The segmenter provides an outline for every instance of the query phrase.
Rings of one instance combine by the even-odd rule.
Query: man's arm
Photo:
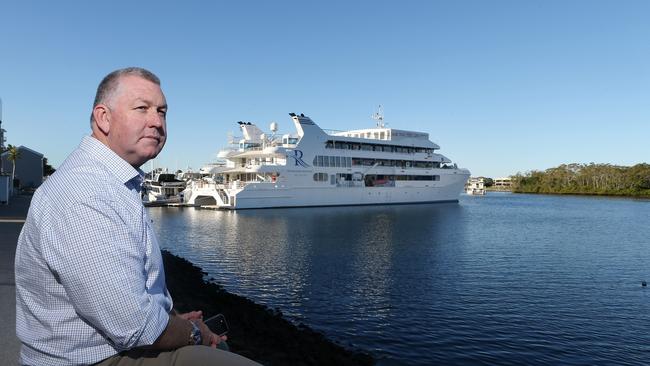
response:
[[[75,204],[57,219],[52,229],[44,235],[52,235],[51,245],[43,249],[48,263],[66,292],[77,314],[111,340],[117,350],[125,350],[154,343],[169,323],[169,310],[159,300],[164,294],[149,294],[145,266],[147,256],[155,253],[147,254],[146,239],[146,218],[143,210],[136,210],[120,201],[103,197],[91,196]]]

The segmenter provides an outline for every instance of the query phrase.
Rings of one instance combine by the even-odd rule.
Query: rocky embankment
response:
[[[205,273],[190,262],[163,250],[167,286],[174,300],[175,308],[179,311],[202,310],[205,317],[220,313],[224,314],[229,324],[228,343],[232,351],[266,365],[372,365],[376,362],[371,356],[360,351],[349,350],[325,338],[325,336],[301,324],[297,326],[286,320],[279,311],[257,304],[246,298],[226,292],[220,285],[204,280]]]

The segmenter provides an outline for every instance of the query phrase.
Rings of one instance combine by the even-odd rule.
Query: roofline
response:
[[[32,153],[41,157],[44,157],[44,154],[38,152],[22,145],[21,145],[16,148],[19,150],[26,150]],[[8,151],[6,151],[2,153],[1,156],[8,154]]]

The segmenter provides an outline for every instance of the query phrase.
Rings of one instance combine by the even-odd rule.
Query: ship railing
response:
[[[337,182],[336,186],[339,187],[362,187],[364,186],[364,182],[363,181],[345,180],[347,181],[341,181]]]
[[[222,189],[227,188],[226,185],[220,183],[201,181],[194,181],[191,187],[191,188],[200,189],[213,189],[211,190]]]
[[[233,181],[228,184],[228,188],[233,189],[240,189],[244,187],[247,183],[251,183],[239,180],[234,180],[236,181]]]
[[[212,182],[208,182],[200,180],[201,181],[195,181],[192,183],[192,187],[200,189],[209,188],[214,188],[217,184]]]

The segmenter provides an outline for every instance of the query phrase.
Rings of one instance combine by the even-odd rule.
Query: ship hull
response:
[[[370,205],[391,204],[402,204],[448,202],[457,202],[469,174],[455,174],[446,180],[447,184],[433,183],[407,186],[385,187],[285,187],[264,183],[247,185],[244,189],[233,191],[225,190],[229,197],[229,203],[222,208],[241,209],[325,206]]]

